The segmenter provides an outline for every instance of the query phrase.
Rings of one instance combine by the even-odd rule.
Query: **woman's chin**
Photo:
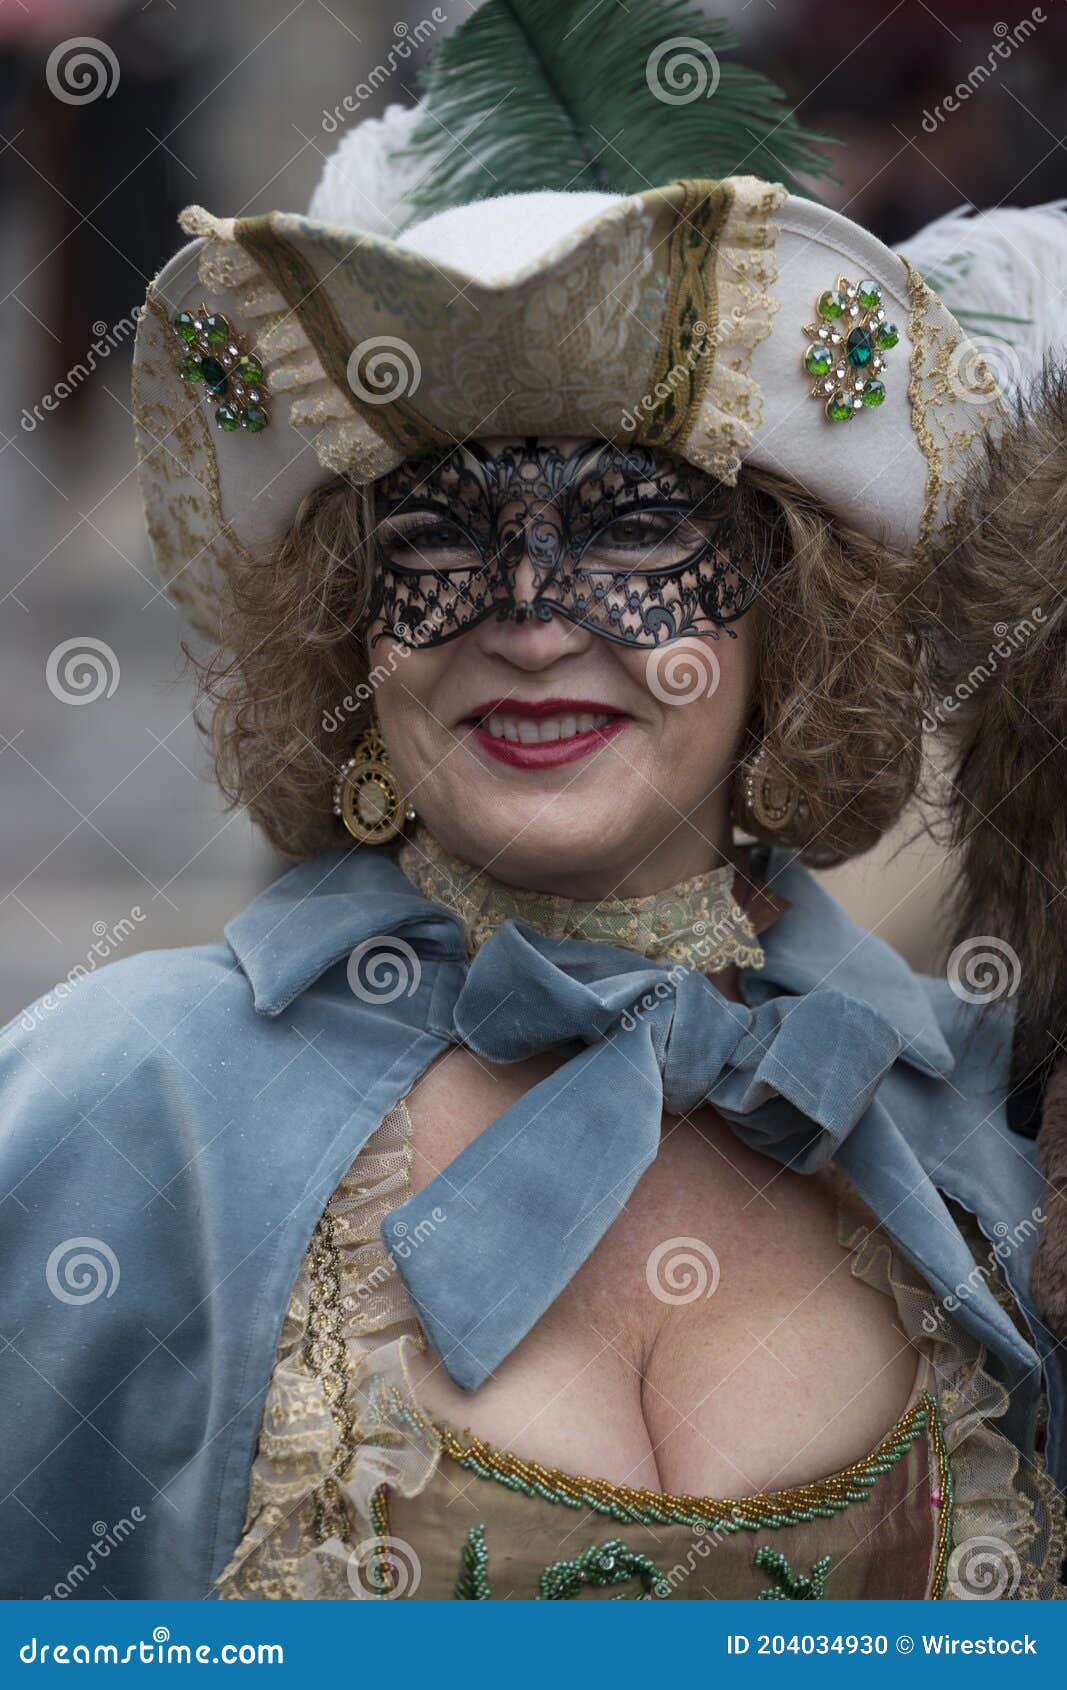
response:
[[[474,867],[488,869],[495,877],[514,885],[549,890],[601,875],[614,859],[625,860],[628,834],[608,802],[603,808],[572,797],[550,798],[542,793],[536,802],[509,803],[502,794],[497,804],[472,804],[469,797],[464,810],[438,822],[432,817],[424,817],[431,831],[445,848]]]

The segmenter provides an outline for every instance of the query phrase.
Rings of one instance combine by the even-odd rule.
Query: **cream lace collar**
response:
[[[752,921],[735,896],[736,869],[729,864],[650,896],[631,899],[578,900],[511,887],[446,852],[424,826],[419,826],[400,848],[397,861],[403,874],[424,896],[454,912],[464,925],[471,954],[507,919],[523,922],[549,937],[585,939],[630,950],[656,962],[679,963],[710,975],[731,966],[762,968],[765,959]]]

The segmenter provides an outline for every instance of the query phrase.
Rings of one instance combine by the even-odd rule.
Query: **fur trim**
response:
[[[955,756],[947,796],[952,842],[959,854],[960,874],[953,915],[957,941],[990,935],[1010,945],[1018,957],[1017,1062],[1027,1071],[1067,1047],[1067,738],[1067,369],[1047,366],[1035,387],[1017,398],[1007,426],[986,441],[984,458],[971,473],[954,529],[957,542],[935,559],[928,581],[935,722],[948,729]]]
[[[1047,1090],[1037,1146],[1046,1184],[1044,1229],[1040,1236],[1032,1270],[1032,1291],[1039,1311],[1056,1338],[1062,1342],[1067,1340],[1067,1063],[1061,1063],[1054,1073]]]

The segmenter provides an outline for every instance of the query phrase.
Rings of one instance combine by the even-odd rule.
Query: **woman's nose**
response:
[[[491,655],[502,657],[517,667],[531,671],[549,667],[554,662],[586,651],[593,636],[588,629],[577,626],[552,607],[557,588],[551,577],[546,583],[544,571],[537,571],[530,559],[528,549],[525,545],[511,577],[512,598],[505,617],[491,616],[474,631],[482,650]],[[539,587],[548,587],[549,599],[538,600]]]

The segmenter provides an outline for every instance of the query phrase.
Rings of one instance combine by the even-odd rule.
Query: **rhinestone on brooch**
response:
[[[825,290],[816,301],[816,319],[802,330],[809,341],[803,353],[803,371],[814,380],[810,396],[822,402],[826,417],[835,423],[850,420],[857,412],[880,407],[886,396],[884,381],[885,354],[898,344],[899,332],[887,319],[880,286],[871,279],[853,283],[846,277],[838,277],[835,287]]]
[[[240,430],[256,434],[267,427],[270,419],[265,403],[264,370],[261,360],[247,348],[243,337],[233,330],[226,317],[216,312],[209,313],[203,303],[197,312],[181,311],[172,318],[172,327],[186,354],[180,366],[181,377],[192,387],[203,386],[217,403],[214,414],[217,425],[225,432]]]

